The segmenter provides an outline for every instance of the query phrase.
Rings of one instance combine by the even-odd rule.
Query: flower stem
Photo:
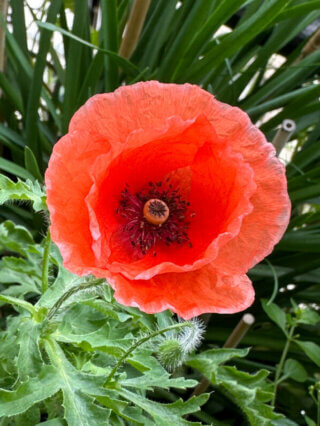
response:
[[[50,310],[48,314],[47,319],[50,320],[55,314],[65,301],[70,297],[78,292],[85,290],[89,288],[97,286],[105,282],[104,279],[94,279],[93,281],[85,282],[76,286],[73,287],[64,293],[53,306]]]
[[[42,270],[42,293],[43,295],[46,291],[48,287],[48,278],[49,262],[50,256],[51,240],[50,231],[48,230],[45,240],[44,247],[43,259]]]
[[[274,383],[274,393],[272,401],[272,406],[276,405],[275,404],[277,389],[277,387],[280,381],[280,376],[282,372],[283,368],[289,349],[290,345],[292,341],[292,337],[296,326],[292,326],[290,329],[288,336],[287,341],[283,350],[281,358],[279,363],[276,369],[276,373]]]
[[[158,330],[142,338],[129,348],[118,361],[109,374],[106,380],[105,384],[109,383],[119,368],[133,351],[147,341],[157,336],[165,333],[172,330],[179,329],[185,327],[195,327],[193,326],[195,325],[190,322],[183,322],[185,323],[180,323],[172,325],[160,330]]]

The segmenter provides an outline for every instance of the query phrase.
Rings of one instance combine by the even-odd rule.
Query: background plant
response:
[[[112,424],[167,424],[199,420],[205,424],[241,424],[245,417],[251,424],[290,424],[288,418],[300,425],[319,421],[320,326],[318,319],[320,288],[320,233],[319,220],[320,172],[319,43],[320,0],[314,0],[152,0],[136,47],[129,60],[118,55],[122,36],[133,2],[128,0],[92,2],[96,7],[92,9],[86,0],[67,0],[39,1],[35,8],[28,1],[10,0],[8,13],[2,21],[0,38],[5,35],[5,60],[0,75],[0,136],[2,153],[0,168],[5,176],[0,178],[1,221],[0,234],[1,261],[0,266],[2,329],[0,356],[0,412],[3,424],[69,423],[95,424],[101,417]],[[292,201],[292,218],[287,232],[270,257],[249,272],[257,293],[256,301],[250,311],[257,317],[255,325],[242,341],[243,347],[251,347],[250,351],[220,349],[239,319],[240,315],[211,317],[199,355],[189,355],[185,367],[179,367],[170,378],[161,364],[161,348],[167,345],[158,334],[137,348],[117,370],[111,383],[105,383],[108,374],[126,352],[141,339],[178,322],[168,313],[152,316],[115,304],[108,286],[73,276],[63,269],[56,248],[43,238],[49,221],[45,212],[45,194],[42,187],[43,175],[53,144],[65,132],[73,112],[95,93],[111,91],[120,85],[148,79],[179,83],[188,82],[199,84],[222,101],[242,107],[271,141],[283,118],[295,119],[297,129],[293,136],[294,142],[281,154],[286,162],[290,197]],[[195,380],[201,377],[199,371],[209,378],[215,390],[209,401],[207,396],[189,400]],[[31,16],[35,31],[31,41],[25,16]],[[161,336],[166,340],[179,341],[179,335],[170,331]],[[274,399],[276,410],[288,419],[277,419],[270,404]],[[228,24],[232,32],[221,31],[222,24]],[[57,33],[61,39],[61,50],[56,43]],[[51,311],[59,299],[61,304],[56,311]],[[40,386],[51,394],[39,394]],[[201,411],[186,418],[186,414],[198,411],[201,405]],[[16,204],[9,200],[23,200]]]

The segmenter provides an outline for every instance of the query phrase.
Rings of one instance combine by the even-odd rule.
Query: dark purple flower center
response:
[[[117,212],[123,220],[123,230],[127,235],[133,248],[138,249],[143,256],[160,241],[167,245],[174,243],[181,245],[188,242],[190,247],[192,246],[188,236],[189,223],[188,219],[193,217],[194,213],[187,213],[190,203],[182,199],[179,189],[174,189],[168,178],[165,182],[151,182],[145,187],[135,194],[131,193],[129,183],[121,193],[121,198]],[[156,256],[156,251],[153,251],[153,255]]]

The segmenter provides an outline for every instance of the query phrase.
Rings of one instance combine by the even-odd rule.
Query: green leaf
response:
[[[118,399],[117,395],[113,395],[115,394],[111,390],[110,395],[102,396],[97,396],[97,401],[104,406],[110,409],[116,414],[122,418],[134,424],[138,424],[147,425],[150,419],[142,415],[142,410],[138,407],[130,406],[128,402]],[[113,424],[111,416],[111,424]]]
[[[46,64],[46,60],[50,45],[51,33],[41,29],[40,33],[39,48],[37,53],[28,99],[26,111],[26,133],[27,143],[31,150],[35,154],[36,162],[42,169],[42,147],[39,140],[38,127],[38,123],[39,117],[38,112],[42,87],[42,82]],[[56,21],[57,15],[61,6],[61,0],[57,0],[50,3],[47,14],[47,23]]]
[[[275,322],[283,331],[286,335],[286,315],[284,311],[277,305],[273,303],[268,304],[268,303],[265,299],[261,299],[261,303],[264,310],[271,320]]]
[[[278,15],[275,21],[276,22],[297,16],[301,17],[304,14],[306,14],[320,8],[320,1],[318,0],[309,0],[306,2],[301,3],[303,4],[298,4],[291,7],[289,7],[282,12]]]
[[[116,0],[110,0],[106,2],[102,2],[101,7],[102,14],[101,31],[104,49],[112,51],[117,52],[118,48],[118,29],[117,4]],[[108,92],[115,90],[117,86],[118,82],[118,65],[107,55],[105,55],[104,60],[105,91]]]
[[[248,350],[224,349],[213,349],[201,353],[194,357],[189,359],[186,364],[199,370],[205,376],[209,379],[212,384],[217,386],[238,405],[252,426],[269,426],[271,421],[282,417],[281,415],[274,413],[273,408],[265,403],[271,400],[272,396],[270,385],[267,383],[266,378],[269,374],[267,370],[261,370],[252,375],[246,372],[239,371],[234,367],[227,367],[220,364],[234,357],[243,357],[247,354]]]
[[[1,71],[0,73],[0,86],[8,98],[14,105],[17,109],[18,111],[23,112],[23,105],[21,96],[20,92],[16,90],[10,82]]]
[[[311,325],[317,325],[320,321],[320,315],[315,311],[311,309],[307,308],[297,308],[296,312],[298,323],[306,324]]]
[[[30,174],[27,170],[11,161],[7,160],[4,158],[0,158],[0,170],[2,170],[23,179],[33,179],[33,175]]]
[[[104,314],[108,317],[115,319],[121,322],[124,322],[129,319],[132,318],[131,315],[121,312],[117,312],[116,307],[114,304],[98,299],[92,299],[88,300],[85,300],[81,302],[83,304],[91,307]]]
[[[37,403],[55,394],[59,389],[59,382],[54,367],[45,365],[47,366],[43,366],[38,376],[27,381],[18,386],[17,390],[11,391],[0,389],[0,416],[13,416],[24,412]]]
[[[288,418],[280,418],[282,419],[278,419],[271,422],[270,425],[275,426],[298,426],[298,423],[297,423],[293,421]]]
[[[309,253],[320,253],[320,232],[317,230],[312,230],[304,229],[302,230],[296,230],[287,232],[277,247],[280,250],[297,251]],[[303,193],[303,198],[307,198],[311,194],[310,190],[316,189],[316,192],[312,195],[315,196],[320,195],[320,184],[318,184],[295,192],[294,194]],[[294,196],[295,200],[298,199]]]
[[[0,251],[7,250],[12,251],[20,254],[23,256],[27,256],[31,246],[34,244],[34,241],[31,234],[27,229],[21,226],[16,225],[12,222],[8,220],[0,224]]]
[[[21,226],[15,225],[10,221],[5,221],[0,226],[0,252],[5,251],[14,252],[15,256],[3,256],[0,262],[0,271],[2,284],[9,287],[3,291],[3,294],[16,297],[22,297],[28,293],[39,294],[41,286],[41,247],[35,243],[31,235],[27,229]],[[21,256],[16,256],[17,253]]]
[[[54,367],[55,375],[63,394],[63,404],[65,411],[64,416],[69,426],[91,426],[97,424],[107,424],[110,413],[111,411],[98,406],[94,403],[94,399],[91,395],[104,395],[104,389],[101,387],[105,380],[105,376],[95,376],[83,373],[75,369],[71,363],[66,358],[62,350],[56,342],[52,341],[45,341],[46,350]]]
[[[14,182],[5,176],[0,174],[0,205],[10,200],[27,200],[32,202],[34,210],[36,211],[46,210],[46,195],[44,191],[41,187],[38,182],[34,182],[27,180],[24,182],[18,179],[18,181]]]
[[[169,373],[164,369],[157,359],[152,356],[153,349],[141,349],[136,351],[128,361],[132,365],[144,373],[137,377],[120,380],[121,386],[140,389],[151,390],[155,387],[166,388],[164,389],[175,388],[183,389],[196,386],[197,382],[194,380],[187,380],[183,377],[171,378]]]
[[[305,341],[293,340],[318,367],[320,367],[320,346],[319,346],[313,342],[309,341]]]
[[[40,182],[44,181],[43,180],[37,161],[33,153],[29,147],[25,145],[25,152],[24,150],[25,160],[25,164],[26,168],[34,177],[36,179]]]
[[[72,34],[62,28],[57,27],[52,24],[42,23],[37,23],[41,28],[41,26],[51,31],[56,30],[62,32],[63,36],[72,38],[68,42],[68,46],[65,57],[66,62],[65,79],[64,87],[65,91],[63,101],[62,130],[63,134],[67,132],[69,122],[72,116],[80,105],[77,104],[77,96],[80,88],[82,76],[86,71],[89,66],[91,59],[91,51],[83,45],[89,42],[90,38],[89,19],[89,11],[88,2],[85,0],[75,0],[74,5],[75,5],[72,24]],[[82,43],[78,41],[84,39]]]
[[[316,422],[309,417],[307,416],[304,417],[306,422],[307,426],[317,426]]]
[[[93,49],[97,49],[98,51],[107,55],[117,64],[130,75],[138,75],[140,71],[138,67],[137,67],[129,61],[112,51],[103,49],[74,35],[74,34],[70,33],[55,25],[41,22],[37,22],[38,26],[45,28],[51,31],[57,31],[84,45],[89,47]]]
[[[65,426],[66,424],[64,420],[65,419],[60,418],[56,418],[54,419],[48,420],[44,422],[39,423],[35,426]]]
[[[208,41],[220,26],[230,18],[241,6],[246,0],[222,0],[215,6],[213,11],[206,21],[204,25],[198,27],[200,31],[194,36],[185,54],[180,56],[180,63],[175,72],[175,75],[180,75],[188,68],[198,55],[199,56],[204,47]]]
[[[27,294],[31,294],[33,295],[41,293],[41,279],[39,275],[37,266],[30,262],[30,259],[26,259],[19,257],[14,257],[4,256],[0,261],[0,267],[1,283],[7,287],[2,294],[22,298]]]
[[[21,320],[21,324],[18,330],[18,341],[20,348],[18,357],[17,362],[19,377],[21,381],[25,381],[28,376],[32,377],[38,374],[43,364],[43,363],[39,347],[39,341],[41,329],[42,324],[35,322],[33,319],[25,318]]]
[[[161,64],[159,74],[159,80],[170,81],[173,72],[178,62],[183,56],[186,50],[194,36],[195,31],[203,24],[211,10],[212,6],[211,2],[207,0],[200,0],[194,3],[192,9],[183,23],[173,42],[170,46]]]
[[[293,359],[287,359],[284,366],[284,375],[298,382],[303,382],[307,379],[308,375],[304,367],[297,361]]]
[[[60,342],[71,342],[79,345],[89,351],[95,350],[107,353],[117,358],[122,356],[130,347],[133,343],[134,340],[132,336],[128,335],[128,330],[126,326],[114,328],[111,326],[113,325],[110,321],[102,326],[97,328],[97,323],[99,319],[95,311],[85,310],[83,305],[82,307],[78,305],[69,310],[64,317],[62,325],[58,329],[56,337]],[[76,320],[78,323],[78,327],[72,326]],[[94,320],[96,320],[96,324],[92,324]],[[87,315],[84,319],[83,315]]]
[[[211,349],[213,350],[203,352],[194,358],[190,358],[185,364],[190,365],[202,372],[210,380],[214,380],[215,374],[220,365],[233,359],[238,357],[243,358],[249,353],[249,349],[227,349],[224,348],[220,349]]]
[[[200,423],[189,422],[182,417],[186,415],[200,410],[201,406],[207,402],[209,395],[207,394],[203,394],[199,396],[191,398],[185,402],[181,399],[178,400],[170,404],[163,404],[148,399],[140,395],[124,389],[122,389],[117,392],[124,398],[141,408],[147,413],[152,416],[155,425],[166,426],[169,424],[180,425],[186,425],[190,424],[195,425],[200,425]]]
[[[14,425],[17,426],[33,426],[39,422],[41,418],[41,416],[40,409],[38,405],[33,405],[33,406],[23,413],[13,417],[12,420],[14,421]]]
[[[222,39],[220,43],[215,45],[204,58],[197,62],[188,70],[184,76],[184,80],[194,81],[196,79],[197,81],[204,77],[208,78],[208,73],[211,73],[212,69],[216,69],[225,59],[229,57],[251,40],[265,28],[281,11],[290,0],[286,0],[281,2],[277,0],[270,0],[267,2],[263,2],[258,11],[233,31]]]

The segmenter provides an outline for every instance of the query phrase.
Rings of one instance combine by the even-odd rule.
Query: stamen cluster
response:
[[[190,203],[182,199],[179,189],[174,189],[169,177],[165,182],[149,182],[147,186],[134,194],[130,190],[130,185],[127,183],[125,187],[121,192],[121,197],[119,207],[116,212],[124,220],[123,231],[127,233],[132,247],[138,249],[143,256],[160,241],[167,245],[174,243],[181,245],[188,242],[190,247],[192,246],[188,236],[189,223],[188,218],[192,217],[192,213],[187,216],[187,211]],[[143,213],[145,203],[152,199],[157,199],[162,201],[168,206],[170,213],[168,219],[163,223],[159,225],[155,225],[147,221]],[[153,256],[157,255],[156,251],[153,251]]]

